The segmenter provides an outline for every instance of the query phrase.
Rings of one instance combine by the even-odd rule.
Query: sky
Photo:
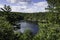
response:
[[[13,12],[26,12],[24,13],[28,12],[27,13],[40,12],[45,12],[46,10],[45,9],[48,5],[46,0],[0,0],[0,8],[4,8],[3,7],[6,3],[6,5],[10,5],[10,6]]]

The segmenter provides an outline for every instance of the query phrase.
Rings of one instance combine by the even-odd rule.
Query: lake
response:
[[[18,31],[22,33],[23,33],[28,30],[29,30],[34,34],[36,34],[37,33],[39,29],[38,24],[36,21],[22,21],[24,20],[21,21],[16,24],[18,29],[17,31]]]

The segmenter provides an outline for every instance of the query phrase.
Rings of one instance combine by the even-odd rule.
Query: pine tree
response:
[[[60,0],[47,0],[48,3],[48,7],[49,11],[56,12],[60,12]]]
[[[9,6],[5,5],[3,6],[5,7],[0,9],[5,12],[10,12],[11,10],[10,6],[8,5]]]

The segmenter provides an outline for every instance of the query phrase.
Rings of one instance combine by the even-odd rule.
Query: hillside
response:
[[[52,13],[52,12],[41,13],[40,11],[39,13],[19,13],[19,12],[2,12],[0,11],[0,33],[2,36],[5,37],[6,35],[5,33],[7,33],[7,38],[2,38],[2,37],[0,37],[1,39],[13,39],[14,40],[17,39],[17,40],[25,40],[25,39],[28,40],[29,39],[30,40],[31,39],[31,40],[42,40],[42,39],[45,40],[45,39],[47,40],[47,39],[54,40],[57,38],[57,39],[60,39],[59,37],[60,37],[59,35],[60,35],[60,22],[59,21],[60,21],[60,13]],[[13,30],[15,29],[13,27],[17,21],[19,22],[20,20],[37,21],[39,27],[39,30],[38,33],[36,35],[32,35],[32,34],[31,35],[29,31],[25,32],[23,35],[22,33],[14,32]],[[2,28],[4,28],[2,29]],[[2,31],[4,31],[2,32]],[[2,34],[2,33],[4,33]],[[8,37],[10,37],[8,38]],[[15,37],[13,38],[13,37]],[[4,30],[3,29],[4,29]],[[10,35],[10,36],[9,36]],[[16,38],[17,37],[17,38]],[[25,38],[26,37],[26,38]]]

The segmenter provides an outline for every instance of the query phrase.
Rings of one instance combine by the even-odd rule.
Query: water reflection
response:
[[[34,34],[36,34],[38,31],[39,30],[38,25],[36,21],[19,21],[21,22],[17,23],[17,26],[18,30],[16,30],[22,33],[23,33],[28,30],[29,30]]]

